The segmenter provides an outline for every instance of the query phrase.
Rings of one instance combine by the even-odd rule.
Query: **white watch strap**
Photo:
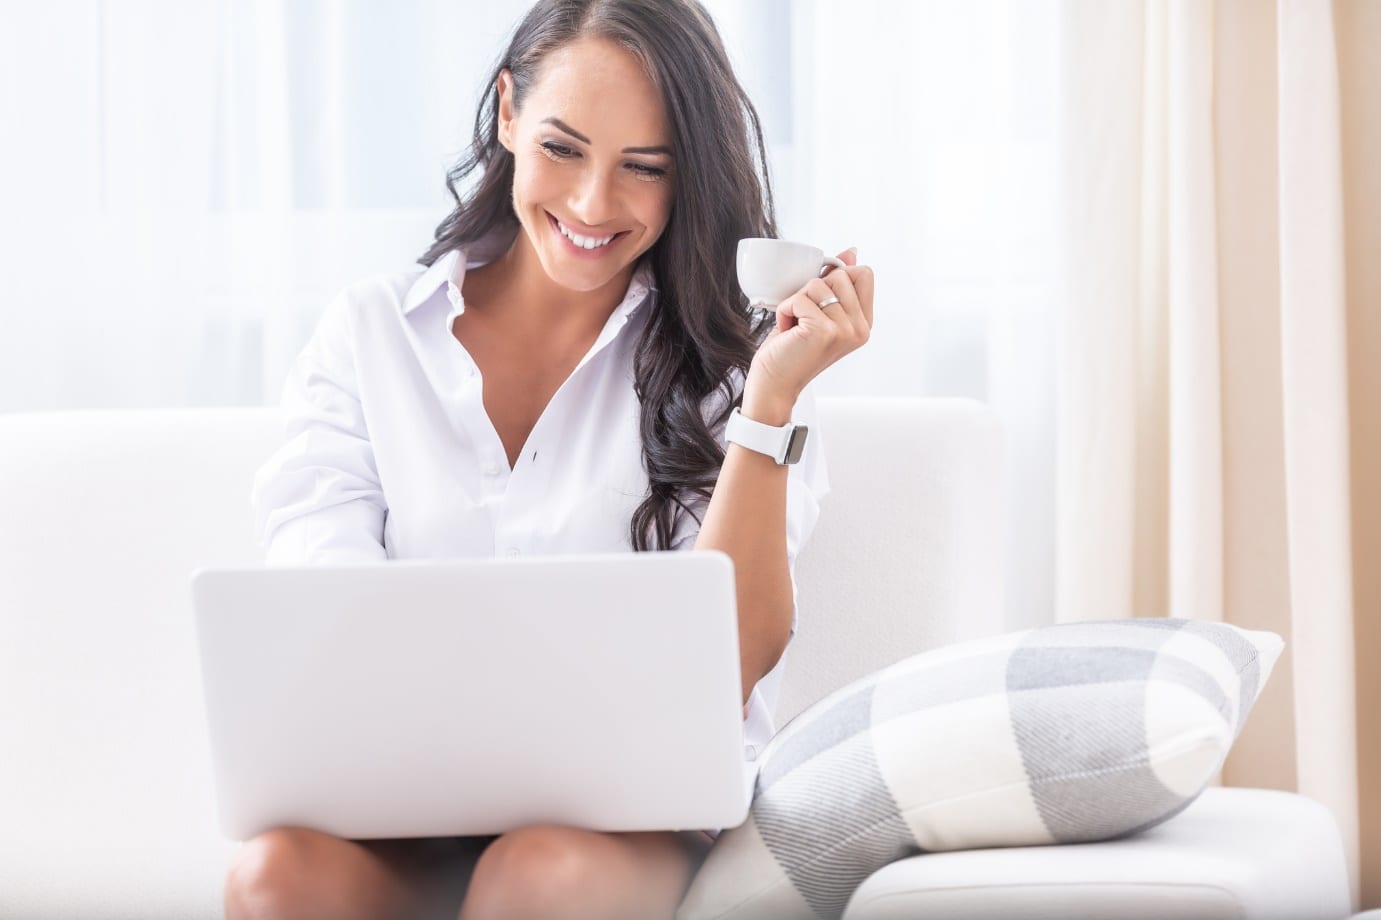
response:
[[[781,427],[775,427],[750,419],[742,414],[739,408],[735,407],[732,411],[726,427],[726,440],[772,457],[777,464],[785,464],[789,444],[796,425],[790,422]]]

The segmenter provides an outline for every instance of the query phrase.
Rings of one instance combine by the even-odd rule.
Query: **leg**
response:
[[[431,838],[353,841],[299,827],[276,828],[245,842],[227,876],[224,897],[227,920],[289,920],[367,918],[374,920],[453,919],[463,900],[473,866],[491,838]]]
[[[535,825],[504,834],[486,850],[475,867],[473,879],[458,920],[670,920],[711,843],[700,832],[651,832],[607,833],[553,825]]]

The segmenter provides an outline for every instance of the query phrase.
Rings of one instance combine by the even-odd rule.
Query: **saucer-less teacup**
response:
[[[819,277],[822,268],[833,267],[845,268],[847,264],[836,258],[827,256],[821,249],[802,243],[766,238],[746,238],[739,241],[736,262],[739,285],[753,306],[773,308],[797,292],[813,278]]]

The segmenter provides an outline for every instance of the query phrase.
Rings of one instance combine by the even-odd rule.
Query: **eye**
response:
[[[551,142],[546,142],[541,144],[542,148],[555,158],[560,159],[566,159],[576,154],[571,148]]]
[[[553,142],[548,141],[540,144],[541,149],[551,158],[558,161],[572,158],[578,156],[578,152],[567,146]],[[640,163],[629,163],[628,167],[630,171],[642,178],[655,180],[664,178],[669,172],[665,169],[650,166]]]

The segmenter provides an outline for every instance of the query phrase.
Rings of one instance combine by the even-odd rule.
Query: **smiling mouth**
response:
[[[631,232],[627,230],[615,233],[604,244],[587,249],[571,239],[562,228],[562,223],[549,212],[545,212],[551,225],[556,232],[578,249],[593,253],[609,248]]]

